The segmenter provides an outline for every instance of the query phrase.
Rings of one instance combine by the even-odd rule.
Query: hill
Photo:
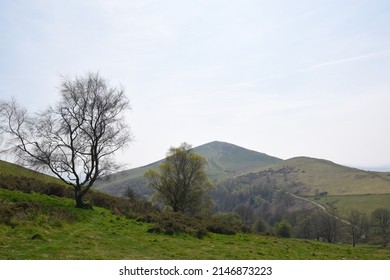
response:
[[[295,157],[270,166],[260,171],[258,175],[262,176],[266,175],[271,176],[275,183],[280,188],[284,188],[296,194],[303,196],[314,196],[319,193],[331,195],[352,195],[375,194],[390,194],[390,173],[380,172],[365,171],[340,165],[327,160],[304,157]]]
[[[23,260],[27,259],[44,260],[55,259],[59,260],[86,259],[91,260],[102,259],[106,260],[133,259],[208,259],[224,260],[239,259],[243,260],[250,259],[334,259],[390,259],[390,249],[377,246],[367,245],[355,248],[349,245],[329,244],[317,241],[280,238],[264,235],[245,234],[227,235],[211,234],[201,239],[184,234],[167,235],[160,233],[151,233],[147,230],[154,225],[111,213],[108,209],[97,207],[93,210],[82,210],[74,208],[73,200],[34,193],[28,194],[17,191],[0,189],[0,211],[14,208],[13,217],[8,221],[4,221],[4,215],[0,215],[0,259],[10,259]]]
[[[231,209],[232,204],[248,203],[255,198],[260,199],[273,196],[269,192],[278,192],[282,191],[290,195],[290,198],[304,202],[310,202],[317,208],[325,207],[329,211],[333,212],[340,216],[345,218],[353,208],[369,215],[375,208],[386,208],[390,210],[390,173],[365,171],[340,165],[327,160],[304,157],[296,157],[267,166],[255,172],[251,172],[240,176],[232,180],[223,183],[218,186],[217,191],[216,199],[219,205],[227,205],[221,210],[225,211]],[[270,197],[267,201],[271,201]]]
[[[235,178],[240,175],[247,173],[253,170],[257,170],[265,166],[283,161],[281,159],[262,153],[250,150],[228,143],[217,141],[216,141],[193,148],[194,153],[199,154],[206,158],[208,164],[206,168],[206,172],[210,179],[215,183],[221,182],[231,178]],[[130,187],[138,194],[147,197],[150,195],[150,191],[147,187],[147,181],[143,176],[146,171],[151,168],[157,168],[163,159],[145,166],[124,171],[114,174],[106,181],[97,182],[96,189],[106,193],[118,196],[122,196],[127,188]]]
[[[14,176],[38,180],[43,182],[46,183],[56,183],[63,184],[63,182],[57,178],[38,172],[21,166],[19,165],[4,161],[0,160],[0,178],[5,176]]]
[[[390,258],[388,248],[389,232],[382,236],[374,226],[370,230],[369,236],[359,248],[317,242],[310,240],[282,239],[268,235],[276,231],[281,220],[290,223],[292,236],[314,240],[313,227],[307,228],[311,219],[317,216],[313,202],[322,204],[338,216],[342,216],[350,209],[360,207],[369,213],[368,209],[381,207],[389,209],[390,194],[386,194],[388,173],[372,173],[372,178],[364,171],[341,166],[328,161],[301,157],[275,163],[241,175],[233,176],[219,183],[215,193],[218,206],[227,204],[234,213],[217,213],[211,217],[203,219],[189,217],[168,212],[160,212],[144,201],[115,198],[95,191],[88,193],[88,199],[94,206],[94,210],[90,211],[76,209],[72,198],[72,190],[51,182],[55,178],[4,162],[0,162],[0,245],[1,249],[0,258],[9,259],[109,259],[113,258],[166,259],[176,258],[185,259],[305,259],[386,259]],[[330,187],[343,178],[348,184],[358,179],[364,181],[356,191],[363,191],[368,179],[379,181],[371,194],[357,194],[351,191],[345,195]],[[348,227],[339,220],[337,242],[349,243]],[[313,192],[310,182],[313,176],[318,176],[320,185],[325,187]],[[254,232],[265,232],[267,235],[247,234],[242,232],[250,232],[249,226],[253,228]],[[123,244],[131,244],[132,252],[123,249]],[[4,183],[11,183],[10,187],[3,188]],[[261,243],[261,250],[253,249]],[[333,172],[340,173],[334,180]],[[234,235],[227,236],[220,233]]]

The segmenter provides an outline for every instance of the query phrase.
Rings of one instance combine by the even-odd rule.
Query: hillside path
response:
[[[328,212],[326,208],[327,207],[325,207],[317,202],[314,201],[303,197],[301,197],[289,192],[285,192],[297,199],[303,200],[307,202],[311,203],[315,205],[325,212],[334,217],[341,222],[345,224],[350,225],[350,222],[337,216],[333,214]]]

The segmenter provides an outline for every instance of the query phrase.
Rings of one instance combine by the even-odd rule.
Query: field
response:
[[[365,195],[350,195],[330,196],[322,197],[315,201],[323,205],[328,209],[333,209],[337,215],[341,217],[346,218],[350,212],[353,209],[366,214],[369,216],[371,212],[378,208],[385,208],[390,210],[390,194],[374,195],[376,194],[369,194]]]
[[[153,225],[126,218],[122,216],[112,214],[110,210],[97,207],[92,210],[83,210],[75,209],[73,200],[33,193],[27,194],[16,191],[0,189],[0,210],[12,204],[25,205],[34,205],[38,207],[34,210],[27,207],[18,215],[7,222],[0,223],[0,259],[95,259],[203,259],[207,260],[222,259],[327,259],[335,260],[342,259],[352,260],[357,259],[390,259],[390,249],[365,245],[354,248],[349,245],[330,244],[313,241],[293,239],[286,239],[263,235],[246,234],[226,235],[210,234],[202,239],[183,234],[171,235],[147,232]]]
[[[305,186],[300,191],[300,196],[313,196],[317,192],[326,192],[330,195],[354,195],[377,194],[390,194],[390,173],[386,172],[377,172],[365,171],[336,164],[330,161],[319,159],[304,157],[296,157],[267,167],[262,170],[273,169],[271,175],[279,188],[286,187],[288,190],[293,182]]]

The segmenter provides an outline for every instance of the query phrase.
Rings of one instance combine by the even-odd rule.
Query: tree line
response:
[[[384,243],[388,242],[390,238],[390,210],[382,208],[375,209],[372,213],[366,214],[352,209],[345,219],[340,218],[330,209],[325,211],[310,203],[298,199],[283,190],[279,190],[268,180],[256,185],[242,187],[240,181],[233,179],[219,184],[213,191],[213,197],[215,201],[215,210],[223,212],[231,212],[237,215],[242,223],[251,228],[254,232],[275,234],[285,237],[291,237],[307,239],[312,239],[332,243],[339,242],[346,243],[350,243],[354,246],[359,243],[363,242]]]

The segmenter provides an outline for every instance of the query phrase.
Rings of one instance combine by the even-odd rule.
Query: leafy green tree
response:
[[[282,220],[276,224],[275,225],[275,232],[278,236],[287,238],[291,237],[291,226],[286,220]]]
[[[209,180],[205,172],[205,167],[207,163],[205,158],[197,154],[193,153],[192,148],[189,144],[184,143],[179,147],[171,147],[164,162],[159,167],[159,171],[152,169],[148,170],[144,175],[149,181],[149,187],[155,190],[155,196],[158,201],[168,206],[175,212],[182,212],[197,213],[205,208],[212,206],[208,195],[213,186]]]

